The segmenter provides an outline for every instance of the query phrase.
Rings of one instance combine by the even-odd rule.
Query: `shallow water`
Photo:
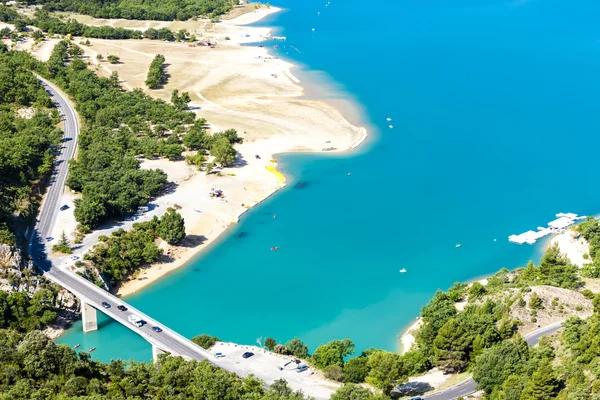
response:
[[[192,263],[126,300],[187,337],[206,332],[222,339],[250,344],[260,337],[272,336],[281,342],[299,336],[314,350],[319,343],[348,336],[360,349],[375,347],[397,349],[397,334],[417,316],[420,308],[438,288],[447,288],[457,281],[483,276],[504,267],[514,268],[539,255],[540,247],[510,245],[506,236],[546,224],[557,212],[596,213],[600,188],[595,157],[585,150],[597,148],[600,129],[599,104],[600,34],[597,24],[600,3],[583,0],[576,7],[559,0],[419,0],[358,2],[353,0],[327,2],[281,0],[275,3],[289,9],[259,24],[280,27],[276,33],[289,37],[276,53],[320,73],[307,92],[313,97],[334,98],[347,91],[360,105],[360,116],[347,107],[348,119],[369,125],[371,138],[354,155],[295,154],[278,157],[290,185],[244,216],[222,241]],[[94,358],[150,359],[150,346],[127,329],[109,321],[99,331],[83,335],[79,323],[58,341],[96,348]],[[294,72],[302,81],[317,76],[312,71]],[[334,81],[322,86],[323,74]],[[281,251],[269,252],[271,246],[279,246]]]

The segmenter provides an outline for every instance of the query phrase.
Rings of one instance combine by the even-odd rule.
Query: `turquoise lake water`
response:
[[[309,86],[309,95],[331,100],[345,95],[358,103],[359,112],[345,107],[348,119],[369,126],[370,138],[356,153],[343,155],[295,154],[278,157],[290,185],[248,213],[219,243],[193,262],[126,300],[187,337],[206,332],[225,340],[251,344],[259,337],[271,336],[282,342],[299,336],[314,350],[318,344],[347,336],[355,341],[358,350],[370,347],[397,350],[397,334],[412,321],[436,289],[489,274],[503,267],[514,268],[540,256],[540,247],[510,245],[506,236],[544,225],[558,212],[597,214],[600,191],[595,153],[599,142],[600,2],[588,0],[571,3],[560,0],[457,0],[342,1],[282,0],[275,3],[287,10],[259,23],[277,28],[275,33],[288,36],[287,44],[272,52],[303,66],[295,74]],[[79,322],[58,341],[97,348],[93,357],[150,360],[151,346],[128,329],[104,318],[98,331],[83,335]],[[267,248],[277,245],[282,250],[271,253]]]

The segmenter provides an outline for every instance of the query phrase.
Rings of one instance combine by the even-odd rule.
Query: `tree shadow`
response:
[[[207,238],[205,236],[201,235],[197,235],[191,234],[193,235],[188,235],[178,244],[180,247],[193,248],[198,246],[201,245],[206,242]]]
[[[229,166],[232,167],[236,167],[236,168],[245,166],[248,164],[247,162],[242,155],[238,152],[237,152],[233,163]]]
[[[174,193],[176,190],[178,186],[178,184],[174,182],[167,182],[163,188],[160,194],[160,196],[162,196]]]
[[[395,387],[390,394],[390,397],[394,399],[400,398],[406,396],[410,396],[421,395],[425,393],[434,389],[429,383],[425,382],[413,381],[415,382],[409,382],[405,384]]]

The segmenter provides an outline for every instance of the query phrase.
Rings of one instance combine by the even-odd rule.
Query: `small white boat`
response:
[[[392,129],[393,129],[393,125],[389,125],[389,128]]]
[[[398,271],[401,273],[405,273],[408,271],[404,268],[403,268]]]
[[[386,120],[389,121],[393,120],[392,119],[388,117]]]
[[[456,248],[460,248],[461,246],[461,244],[456,244],[455,246]]]

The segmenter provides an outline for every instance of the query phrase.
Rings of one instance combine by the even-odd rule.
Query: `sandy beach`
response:
[[[215,48],[184,43],[143,40],[113,40],[89,39],[91,46],[81,46],[92,65],[102,77],[116,71],[125,90],[141,88],[152,97],[169,101],[173,90],[189,92],[192,99],[189,108],[208,121],[212,132],[233,128],[245,142],[235,146],[238,154],[235,164],[210,175],[189,166],[183,161],[171,162],[165,159],[142,160],[142,168],[161,168],[176,189],[154,200],[155,210],[144,217],[159,216],[169,207],[176,207],[185,219],[187,238],[177,246],[160,243],[165,252],[162,261],[143,269],[136,278],[123,283],[117,290],[118,295],[125,296],[134,293],[183,265],[213,242],[246,211],[285,186],[285,177],[277,168],[277,154],[293,152],[338,152],[353,149],[367,138],[367,129],[350,124],[337,109],[323,101],[303,99],[303,89],[293,74],[293,65],[269,53],[266,47],[240,45],[245,43],[262,41],[270,35],[270,29],[243,26],[280,10],[263,6],[217,24],[205,20],[180,22],[105,20],[70,14],[82,23],[138,29],[153,27],[167,27],[174,30],[186,29],[199,39],[218,43]],[[165,55],[169,79],[161,89],[149,90],[144,84],[149,64],[157,53]],[[77,253],[82,255],[95,243],[100,233],[105,235],[119,228],[127,228],[132,224],[124,222],[100,229],[86,237]],[[61,231],[73,232],[76,225],[71,210],[61,214],[53,233],[58,238]],[[97,54],[120,56],[120,63],[113,64],[95,59]],[[224,198],[216,199],[208,196],[212,188],[224,190]],[[64,202],[69,205],[78,195],[69,193]]]

